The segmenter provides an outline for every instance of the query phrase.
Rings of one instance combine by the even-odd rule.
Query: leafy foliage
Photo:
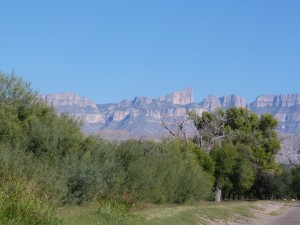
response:
[[[185,145],[179,142],[172,142],[166,141],[160,144],[149,142],[128,141],[121,144],[114,153],[121,170],[119,178],[121,190],[119,192],[123,198],[131,201],[140,200],[158,203],[179,203],[197,199],[205,199],[210,193],[212,182],[212,177],[205,172],[199,164],[195,154]]]
[[[232,189],[238,194],[242,194],[244,193],[251,188],[255,180],[255,172],[251,163],[252,153],[251,154],[251,149],[247,146],[243,144],[239,144],[235,146],[236,150],[236,153],[235,164],[233,167],[233,172],[231,176],[230,175],[230,179],[232,183]]]
[[[275,160],[275,154],[280,150],[280,142],[276,131],[277,121],[271,114],[265,114],[259,117],[254,113],[246,109],[232,107],[225,111],[218,109],[214,112],[204,112],[201,116],[194,112],[189,112],[189,115],[198,131],[197,136],[194,140],[199,140],[199,146],[210,153],[215,163],[215,185],[216,189],[223,189],[230,193],[242,194],[247,192],[259,179],[259,174],[270,171],[274,174],[280,170]],[[218,195],[221,194],[219,190]]]

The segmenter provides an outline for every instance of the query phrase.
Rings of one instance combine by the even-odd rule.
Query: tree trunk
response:
[[[218,185],[217,187],[216,185],[215,196],[215,202],[221,202],[222,191],[221,190]]]

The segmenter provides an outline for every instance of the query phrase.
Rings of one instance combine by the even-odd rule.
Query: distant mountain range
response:
[[[109,140],[122,140],[134,138],[139,139],[160,139],[169,135],[159,122],[165,121],[171,124],[177,119],[184,117],[188,110],[195,110],[201,114],[203,111],[212,111],[219,107],[225,109],[233,106],[247,108],[258,114],[269,113],[273,114],[279,121],[278,132],[284,137],[282,155],[278,155],[278,160],[284,163],[289,163],[288,155],[291,160],[295,162],[300,162],[296,151],[299,141],[299,149],[300,147],[300,94],[274,95],[260,95],[253,103],[247,103],[245,99],[237,95],[231,95],[223,97],[219,97],[212,95],[208,96],[202,101],[198,103],[194,101],[192,88],[187,88],[181,91],[177,91],[162,97],[156,99],[152,99],[145,97],[136,97],[132,100],[123,100],[119,103],[97,104],[91,100],[73,93],[48,94],[42,96],[49,104],[55,107],[58,113],[67,113],[84,121],[83,131],[88,134],[96,133]]]

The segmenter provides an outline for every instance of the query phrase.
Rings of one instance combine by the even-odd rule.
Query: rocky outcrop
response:
[[[59,94],[51,94],[41,95],[42,99],[46,100],[47,101],[49,105],[56,107],[67,106],[71,106],[73,105],[78,106],[83,108],[88,107],[97,110],[97,106],[96,103],[89,99],[84,97],[82,97],[74,93],[61,93]]]
[[[146,97],[135,97],[133,101],[131,103],[132,107],[133,105],[136,106],[148,105],[150,104],[154,101],[153,100]]]
[[[235,95],[230,95],[228,96],[227,96],[219,98],[220,102],[222,108],[226,108],[225,109],[233,106],[239,108],[245,108],[247,107],[247,103],[245,99],[239,96]]]
[[[94,124],[101,123],[105,123],[107,119],[105,115],[101,114],[85,114],[75,113],[77,114],[72,114],[75,118],[85,122],[86,123]]]
[[[113,120],[116,121],[122,121],[125,117],[129,115],[131,113],[128,111],[115,111],[113,114]]]
[[[288,94],[286,95],[263,95],[256,98],[256,99],[251,105],[252,108],[273,107],[282,107],[280,108],[286,107],[290,107],[298,105],[300,105],[300,94]]]
[[[200,104],[200,107],[208,111],[213,111],[217,108],[222,106],[221,105],[220,101],[218,97],[213,95],[209,95],[211,96],[207,96]]]
[[[161,101],[165,101],[169,102],[173,104],[183,105],[187,105],[192,103],[194,102],[193,95],[193,91],[191,88],[187,88],[181,91],[174,92],[166,96],[161,97],[160,96],[158,100]]]
[[[96,123],[105,123],[107,119],[107,116],[101,112],[95,102],[85,97],[82,97],[74,93],[61,93],[57,94],[53,94],[41,95],[41,98],[47,102],[51,106],[55,107],[58,113],[67,113],[74,117],[75,118],[84,122],[93,124]]]
[[[243,98],[239,96],[235,95],[231,95],[223,97],[218,98],[217,96],[211,95],[209,96],[207,96],[200,104],[201,108],[202,108],[208,111],[214,111],[215,109],[220,107],[226,109],[233,106],[238,108],[241,107],[245,108],[247,105],[246,100]]]
[[[264,95],[257,97],[255,101],[251,103],[249,109],[259,114],[269,113],[273,114],[276,119],[278,119],[279,124],[278,127],[278,131],[281,133],[300,133],[300,94],[288,94],[286,95]]]

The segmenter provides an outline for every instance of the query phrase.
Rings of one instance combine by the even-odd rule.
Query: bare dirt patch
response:
[[[283,213],[289,208],[288,203],[289,202],[273,201],[260,201],[255,204],[258,207],[254,209],[252,209],[255,213],[255,217],[251,219],[248,219],[248,223],[246,224],[253,225],[257,225],[257,224],[261,225],[265,225],[269,223],[274,217],[279,215]]]
[[[207,220],[207,224],[214,225],[247,225],[245,224],[252,225],[266,225],[275,217],[282,214],[283,213],[289,208],[289,202],[271,201],[256,201],[258,202],[253,202],[253,206],[250,210],[253,215],[253,217],[249,217],[243,216],[239,214],[238,213],[229,220]]]

